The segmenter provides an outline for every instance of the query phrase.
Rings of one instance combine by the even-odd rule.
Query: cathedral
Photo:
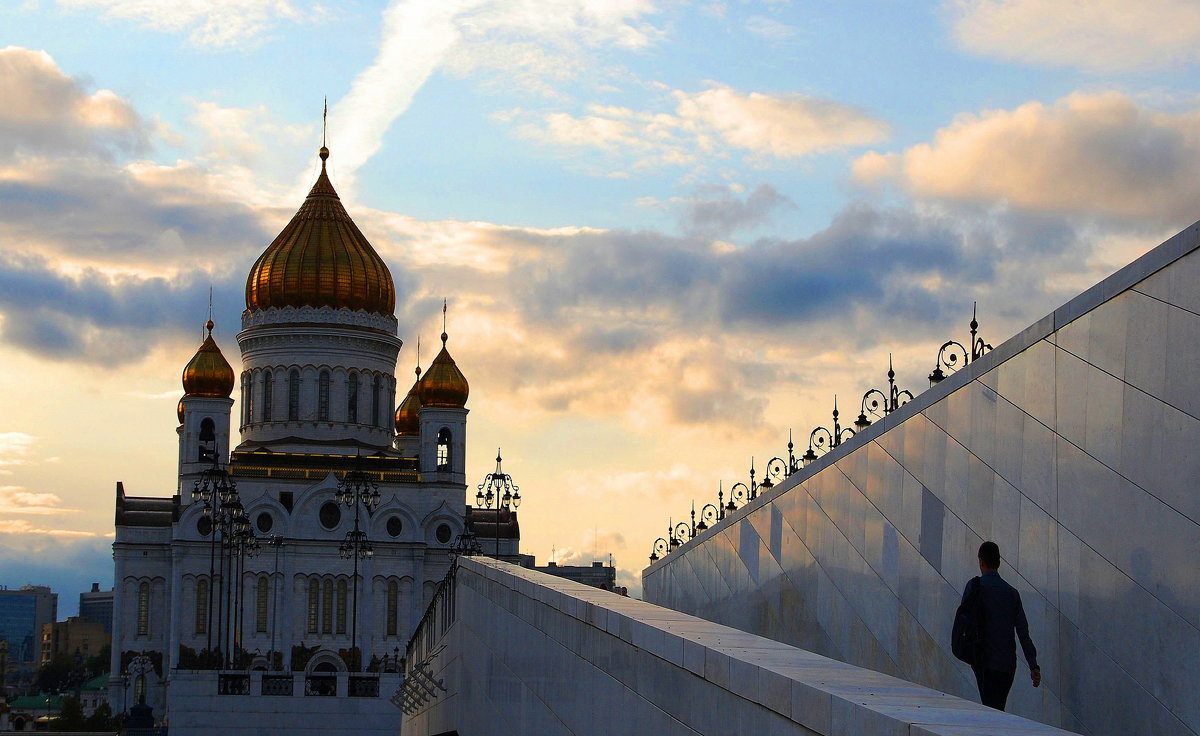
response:
[[[398,685],[400,658],[463,536],[466,516],[465,450],[468,382],[451,356],[443,330],[441,350],[397,403],[398,332],[395,285],[388,267],[349,216],[325,171],[329,150],[320,148],[321,172],[297,213],[256,261],[248,274],[238,342],[242,365],[236,373],[213,337],[211,317],[202,343],[183,371],[183,396],[178,405],[178,485],[171,496],[128,496],[119,482],[116,489],[115,592],[111,697],[112,703],[144,703],[175,732],[210,733],[219,728],[255,733],[345,730],[353,717],[355,732],[396,732],[401,713],[387,701]],[[504,542],[499,554],[516,555],[516,514],[476,517]],[[238,393],[239,444],[230,444],[234,387]]]

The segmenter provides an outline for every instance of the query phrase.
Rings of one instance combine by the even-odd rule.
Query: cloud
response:
[[[173,279],[129,276],[109,276],[88,268],[77,276],[62,275],[45,262],[34,258],[6,257],[0,252],[0,312],[4,317],[0,336],[10,344],[42,357],[97,364],[110,368],[141,360],[154,345],[195,333],[211,282],[204,273],[191,274]],[[240,278],[215,283],[225,303],[238,303],[241,291]],[[197,306],[191,312],[180,307],[189,303]]]
[[[1200,168],[1200,110],[1174,114],[1151,109],[1116,91],[1093,93],[1076,92],[1049,105],[1034,101],[1010,110],[990,110],[977,114],[964,114],[936,134],[932,142],[915,145],[898,154],[869,153],[855,161],[854,172],[859,181],[896,180],[916,197],[983,203],[1000,203],[1034,212],[1090,214],[1182,225],[1194,220],[1200,188],[1195,172]]]
[[[0,486],[0,514],[49,515],[78,512],[78,509],[64,508],[60,507],[61,499],[58,495],[51,493],[32,492],[23,487],[17,486]]]
[[[768,223],[773,212],[782,207],[794,206],[793,202],[768,184],[761,184],[743,198],[739,198],[734,187],[712,186],[700,187],[692,197],[676,198],[672,201],[683,206],[682,225],[685,232],[711,238],[726,237],[736,232],[754,228]]]
[[[78,530],[37,527],[29,521],[23,519],[11,520],[0,519],[0,534],[21,535],[42,535],[54,537],[98,537],[98,533]]]
[[[88,93],[80,82],[64,74],[47,52],[11,46],[0,49],[0,99],[5,101],[0,107],[0,158],[11,158],[16,154],[52,153],[56,155],[83,153],[100,153],[112,149],[134,152],[144,150],[148,144],[148,128],[129,104],[107,89]]]
[[[278,20],[299,21],[320,19],[326,14],[319,6],[297,7],[297,3],[286,0],[172,0],[168,2],[157,2],[142,0],[58,0],[59,6],[80,9],[99,9],[108,17],[130,20],[152,30],[176,33],[188,31],[190,42],[199,46],[222,48],[245,44],[258,38],[275,26]]]
[[[440,67],[460,76],[492,71],[504,84],[514,84],[552,94],[550,80],[560,82],[577,76],[585,66],[581,61],[593,49],[604,47],[639,49],[651,43],[658,33],[637,19],[654,11],[648,0],[572,0],[497,2],[486,0],[394,0],[384,12],[380,48],[372,65],[357,75],[348,94],[330,110],[330,131],[337,143],[339,174],[349,178],[379,150],[391,123],[408,109],[415,94]]]
[[[521,119],[514,132],[526,140],[567,149],[596,149],[609,154],[623,166],[635,170],[665,166],[692,165],[700,159],[730,155],[730,151],[740,151],[758,162],[792,159],[879,142],[887,137],[890,126],[859,109],[831,100],[798,94],[744,93],[722,84],[714,83],[699,93],[672,91],[668,99],[675,104],[673,112],[640,111],[618,106],[589,105],[581,116],[559,111],[540,115],[509,113],[506,117]]]
[[[796,35],[797,29],[793,26],[788,25],[773,19],[762,16],[750,16],[745,23],[745,28],[750,33],[768,40],[775,41],[785,40]]]
[[[951,15],[954,38],[960,47],[972,53],[1020,63],[1055,66],[1073,66],[1095,72],[1106,72],[1160,68],[1194,63],[1200,60],[1200,6],[1189,0],[1015,0],[950,0],[945,4]]]
[[[7,470],[6,466],[20,465],[25,464],[37,437],[21,432],[0,432],[0,475],[10,475],[11,471]]]

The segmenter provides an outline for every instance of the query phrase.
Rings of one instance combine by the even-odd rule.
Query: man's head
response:
[[[981,570],[997,570],[1000,565],[1000,553],[997,543],[990,541],[986,541],[981,544],[978,553],[978,558]]]

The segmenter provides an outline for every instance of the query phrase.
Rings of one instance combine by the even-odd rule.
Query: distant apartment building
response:
[[[45,624],[42,630],[41,663],[46,664],[58,655],[74,656],[77,652],[84,660],[99,653],[111,640],[102,623],[90,621],[82,617],[70,617],[65,621]]]
[[[523,566],[534,570],[606,590],[618,592],[615,585],[615,566],[607,565],[600,561],[593,561],[591,566],[559,565],[552,560],[545,566],[537,566],[533,564],[533,558],[529,557],[529,564]]]
[[[99,583],[93,581],[91,591],[79,594],[79,616],[89,621],[102,624],[106,633],[111,635],[112,627],[114,593],[112,589],[105,591],[100,590]]]
[[[0,588],[0,638],[7,642],[7,661],[9,666],[21,664],[37,665],[40,660],[40,644],[42,630],[45,624],[55,622],[57,617],[57,596],[49,587],[26,585],[19,589]]]

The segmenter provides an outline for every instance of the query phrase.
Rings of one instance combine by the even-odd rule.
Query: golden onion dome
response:
[[[323,146],[320,152],[322,163],[321,172],[298,212],[253,265],[246,283],[246,310],[261,310],[273,307],[300,306],[345,308],[389,315],[394,313],[396,289],[387,266],[349,216],[328,178],[325,161],[330,153]]]
[[[416,370],[417,378],[410,390],[395,412],[395,426],[396,434],[402,436],[414,436],[419,434],[419,411],[421,407],[421,402],[417,394],[420,383],[421,372],[419,366]]]
[[[212,336],[213,322],[210,318],[206,324],[208,334],[195,354],[183,370],[182,379],[185,397],[200,397],[227,398],[231,395],[235,381],[233,369],[224,357]]]
[[[443,347],[431,364],[419,383],[417,396],[423,407],[445,407],[464,408],[469,394],[469,384],[446,348],[447,335],[444,331],[441,336]]]

